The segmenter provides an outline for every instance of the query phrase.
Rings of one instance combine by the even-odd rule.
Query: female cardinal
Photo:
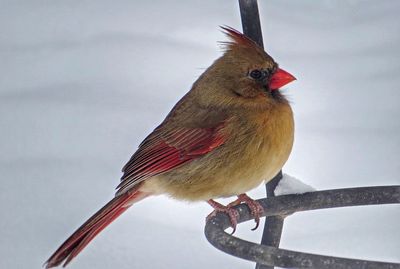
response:
[[[221,27],[231,41],[224,42],[225,52],[199,77],[190,90],[173,108],[166,118],[151,134],[147,136],[122,170],[123,175],[115,197],[96,213],[66,240],[46,262],[46,268],[57,266],[64,262],[65,267],[95,236],[133,204],[151,195],[166,194],[177,199],[193,201],[203,200],[209,203],[216,211],[222,211],[228,214],[235,229],[237,212],[231,206],[244,202],[249,206],[257,222],[262,211],[259,205],[244,193],[275,176],[287,160],[292,148],[294,133],[294,126],[292,110],[288,102],[278,89],[295,79],[291,74],[279,68],[277,63],[265,51],[244,35],[230,27]],[[238,199],[227,206],[223,206],[211,199],[238,195]]]

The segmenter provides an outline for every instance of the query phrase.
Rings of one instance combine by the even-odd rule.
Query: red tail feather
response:
[[[45,263],[46,269],[60,265],[64,261],[64,267],[85,248],[90,241],[107,226],[126,210],[134,203],[148,196],[150,194],[137,191],[133,192],[127,192],[114,198],[109,202],[89,219],[66,240]]]

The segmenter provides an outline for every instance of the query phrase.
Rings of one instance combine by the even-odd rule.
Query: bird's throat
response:
[[[287,99],[286,98],[280,91],[281,90],[271,90],[268,86],[264,86],[263,89],[267,96],[279,102],[288,103]]]

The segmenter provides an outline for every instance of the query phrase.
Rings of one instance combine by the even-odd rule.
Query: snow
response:
[[[294,177],[284,173],[282,178],[279,182],[274,192],[275,196],[290,194],[303,194],[303,193],[316,191],[316,189],[311,186],[306,184],[300,180]]]
[[[1,0],[0,15],[0,169],[1,173],[0,204],[0,268],[39,268],[54,250],[85,220],[111,198],[121,175],[120,169],[148,133],[157,125],[202,72],[220,53],[217,41],[225,39],[217,25],[228,25],[241,29],[237,1],[179,0],[138,1],[24,0],[17,1]],[[366,0],[310,1],[271,0],[259,1],[265,47],[283,68],[296,76],[297,81],[288,85],[285,91],[292,102],[296,124],[295,144],[290,158],[282,171],[302,179],[317,189],[330,189],[363,186],[400,184],[400,164],[400,75],[400,2]],[[204,220],[211,209],[206,203],[189,204],[160,196],[147,199],[135,205],[96,238],[68,267],[72,269],[87,268],[195,268],[254,268],[253,264],[222,253],[211,246],[203,236]],[[399,205],[384,205],[320,210],[294,214],[286,219],[281,246],[288,249],[340,256],[400,262]],[[254,222],[240,224],[235,235],[259,243],[262,231],[251,232]],[[261,186],[248,194],[253,198],[265,198],[265,188]]]

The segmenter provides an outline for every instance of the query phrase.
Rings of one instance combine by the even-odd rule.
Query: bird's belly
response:
[[[292,142],[289,138],[286,142],[279,145],[271,145],[268,140],[264,140],[260,139],[260,141],[254,145],[251,145],[252,149],[247,152],[244,152],[243,155],[237,158],[237,163],[233,164],[224,172],[220,175],[222,180],[220,180],[221,184],[217,194],[216,195],[220,197],[226,197],[243,193],[255,188],[264,182],[272,179],[279,171],[287,160],[292,147]]]
[[[199,200],[205,200],[222,197],[227,197],[244,193],[273,178],[279,171],[287,160],[291,151],[293,143],[293,122],[289,121],[286,125],[271,126],[271,123],[266,127],[262,125],[258,128],[265,128],[251,136],[244,141],[233,140],[230,144],[224,144],[211,153],[183,165],[174,170],[155,177],[146,181],[143,187],[153,193],[165,193],[177,199],[194,201]],[[271,133],[271,128],[275,129]]]

